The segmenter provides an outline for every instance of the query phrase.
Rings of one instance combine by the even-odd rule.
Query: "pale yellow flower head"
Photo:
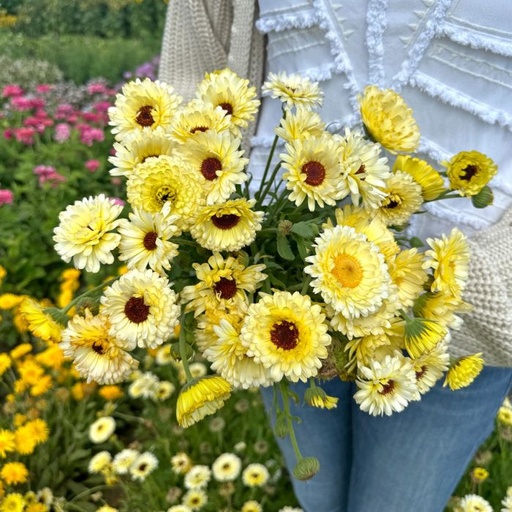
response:
[[[371,138],[380,144],[390,152],[412,152],[417,149],[420,138],[420,133],[411,108],[405,102],[399,94],[392,90],[382,90],[372,84],[366,87],[360,101],[360,108],[362,120]]]
[[[452,364],[445,378],[444,387],[448,386],[452,390],[457,390],[469,386],[480,373],[482,370],[484,365],[484,361],[481,353],[465,356],[458,359]]]
[[[64,327],[55,321],[50,314],[46,313],[41,305],[33,299],[27,297],[21,304],[19,310],[21,314],[27,323],[31,332],[36,336],[45,341],[51,341],[57,343],[61,340],[62,331]]]

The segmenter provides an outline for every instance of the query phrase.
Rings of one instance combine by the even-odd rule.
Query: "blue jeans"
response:
[[[316,456],[320,461],[320,472],[309,481],[303,482],[293,479],[295,493],[305,512],[441,512],[480,445],[492,433],[495,416],[512,384],[512,369],[486,367],[470,387],[456,391],[442,387],[442,380],[418,402],[411,403],[403,412],[387,417],[374,417],[362,412],[352,398],[356,385],[335,379],[322,385],[327,394],[339,397],[338,408],[330,411],[292,404],[292,414],[302,417],[302,423],[294,425],[300,450],[303,456]],[[288,438],[278,440],[288,468],[292,469],[297,461]],[[272,412],[273,395],[272,388],[263,390],[263,400],[273,422],[275,418]],[[301,397],[307,385],[299,383],[292,387]]]

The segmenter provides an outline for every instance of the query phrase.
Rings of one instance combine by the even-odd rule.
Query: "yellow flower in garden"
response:
[[[18,306],[27,296],[21,295],[17,295],[10,293],[6,293],[1,295],[0,296],[0,309],[5,310],[9,310],[14,308]]]
[[[451,365],[445,378],[444,387],[448,386],[452,390],[457,390],[469,386],[480,373],[483,369],[484,363],[481,352],[471,355],[460,357]]]
[[[5,269],[1,264],[0,266],[0,285],[2,284],[3,280],[7,274],[6,270]]]
[[[257,501],[253,500],[249,500],[242,505],[241,512],[263,512],[263,508],[262,507]]]
[[[405,317],[405,347],[409,355],[416,358],[433,350],[446,336],[448,332],[446,327],[434,321],[416,317]]]
[[[458,228],[453,228],[451,232],[448,236],[443,233],[441,239],[437,239],[428,238],[427,243],[432,249],[425,251],[425,259],[424,268],[430,268],[434,269],[434,280],[431,286],[431,291],[435,292],[439,291],[445,294],[449,294],[456,298],[460,297],[467,281],[469,268],[469,248],[466,237]]]
[[[488,479],[489,475],[489,474],[488,470],[482,467],[475,467],[471,472],[471,479],[476,483],[480,483]]]
[[[499,408],[497,416],[498,421],[504,425],[510,427],[512,427],[512,408],[503,406]]]
[[[327,395],[324,390],[316,386],[307,389],[304,395],[304,399],[307,404],[315,408],[330,409],[336,408],[339,398]]]
[[[20,380],[21,380],[28,385],[33,385],[37,383],[40,378],[44,375],[44,369],[34,361],[31,359],[26,359],[18,364],[18,371],[20,375]]]
[[[250,463],[244,470],[242,473],[242,479],[245,486],[250,487],[261,487],[265,485],[268,481],[270,477],[267,467],[262,464],[258,463]]]
[[[240,303],[247,303],[247,294],[255,292],[262,281],[266,279],[266,275],[261,272],[266,268],[264,264],[244,266],[239,259],[229,256],[225,258],[218,252],[214,252],[207,263],[192,263],[198,281],[197,285],[191,285],[184,287],[180,295],[183,303],[187,304],[187,311],[193,311],[196,317],[208,309],[237,309]]]
[[[43,351],[38,353],[34,357],[37,362],[48,368],[59,370],[62,366],[64,362],[64,355],[59,345],[55,344],[56,345],[51,345]]]
[[[37,444],[32,428],[31,428],[25,424],[16,429],[14,433],[15,434],[16,450],[19,454],[23,455],[27,455],[32,454]]]
[[[73,261],[74,266],[79,269],[85,269],[89,272],[99,272],[101,264],[111,264],[115,260],[112,251],[118,246],[121,236],[116,233],[109,233],[118,226],[117,218],[123,209],[121,205],[116,204],[114,200],[102,194],[94,197],[85,198],[69,206],[59,214],[59,225],[54,230],[55,250],[65,262]]]
[[[187,454],[183,452],[177,452],[171,459],[171,466],[174,473],[179,474],[185,474],[193,467],[193,463],[191,458]]]
[[[412,215],[419,210],[423,203],[422,190],[420,185],[408,174],[404,172],[396,171],[386,182],[386,186],[384,189],[386,196],[382,201],[380,208],[377,211],[379,216],[387,226],[394,225],[399,226],[407,223]]]
[[[89,473],[93,474],[97,474],[105,472],[111,469],[112,456],[109,452],[104,450],[95,454],[90,460],[88,465],[88,469]]]
[[[337,152],[346,185],[350,193],[351,201],[354,206],[362,205],[365,209],[372,210],[379,208],[386,194],[384,190],[387,180],[391,175],[387,158],[381,155],[382,147],[378,144],[368,140],[361,131],[352,131],[346,127],[344,135],[336,135],[337,145]]]
[[[226,111],[220,106],[215,107],[212,103],[202,101],[198,99],[193,99],[183,108],[179,110],[174,117],[169,131],[170,137],[180,143],[185,143],[189,141],[199,134],[204,132],[211,131],[219,133],[231,131],[231,124],[229,116],[226,116]]]
[[[33,439],[36,444],[42,444],[48,440],[50,431],[48,425],[45,420],[39,418],[35,418],[37,419],[31,420],[24,425],[27,431],[31,433]]]
[[[27,416],[23,414],[17,413],[16,415],[15,413],[13,420],[13,424],[16,428],[24,424],[27,420]]]
[[[171,261],[178,255],[178,245],[169,240],[180,231],[174,222],[179,218],[170,214],[170,204],[166,203],[160,212],[151,213],[135,208],[129,215],[129,219],[121,219],[118,230],[122,238],[119,245],[119,261],[126,261],[129,269],[135,268],[143,272],[148,267],[165,276],[165,271],[171,269]]]
[[[393,166],[393,172],[404,172],[412,176],[415,182],[421,186],[424,201],[432,201],[438,197],[447,190],[445,186],[443,177],[432,167],[426,161],[407,155],[398,155]]]
[[[31,386],[30,390],[30,394],[35,397],[42,395],[52,388],[53,382],[51,375],[43,375],[36,383]]]
[[[7,453],[15,451],[16,447],[16,443],[15,434],[8,430],[4,429],[0,429],[0,457],[3,458],[7,457]]]
[[[120,387],[116,385],[106,385],[108,386],[103,386],[99,389],[98,394],[103,398],[108,401],[114,401],[122,397],[124,393]]]
[[[241,139],[234,137],[228,132],[219,133],[211,130],[199,133],[178,149],[178,153],[196,174],[206,195],[206,204],[210,205],[228,200],[231,194],[235,192],[237,185],[241,185],[248,179],[248,175],[243,171],[249,160],[243,157],[243,150],[240,150]]]
[[[457,504],[456,508],[456,512],[493,512],[494,510],[490,503],[485,499],[481,496],[476,494],[466,494]]]
[[[24,512],[48,512],[48,508],[45,504],[41,503],[30,503],[25,507]]]
[[[23,463],[19,462],[7,462],[0,470],[0,477],[9,485],[15,485],[23,483],[27,481],[29,473],[26,467]]]
[[[404,309],[411,307],[416,299],[423,292],[423,286],[426,282],[428,278],[426,271],[423,268],[423,255],[415,248],[410,249],[404,249],[388,262],[389,271],[392,281],[398,286],[398,298],[401,304]]]
[[[325,131],[325,124],[322,120],[319,114],[311,110],[299,109],[293,113],[292,111],[288,112],[286,116],[281,118],[280,125],[279,127],[275,129],[275,133],[282,139],[287,142],[291,142],[294,140],[302,140],[311,137],[319,137],[323,135]]]
[[[216,107],[219,106],[224,110],[226,116],[230,116],[233,132],[237,133],[239,128],[245,128],[254,118],[260,103],[257,97],[257,89],[249,84],[249,80],[239,77],[235,73],[228,69],[207,73],[202,82],[198,85],[196,95],[200,100],[210,103]]]
[[[0,353],[0,377],[12,366],[12,362],[11,359],[8,354],[4,353]]]
[[[305,267],[304,272],[312,276],[311,286],[315,293],[320,293],[324,300],[337,312],[342,313],[345,317],[350,318],[369,315],[381,307],[384,300],[389,296],[391,280],[384,258],[377,246],[367,240],[363,234],[358,233],[351,226],[336,226],[321,233],[315,240],[314,248],[315,254],[305,259],[311,264]]]
[[[299,207],[306,199],[309,211],[314,211],[316,206],[322,208],[326,205],[334,206],[338,200],[342,199],[348,195],[348,188],[345,180],[343,180],[333,137],[327,133],[322,136],[293,141],[285,145],[286,152],[279,155],[282,161],[283,175],[287,189],[292,191],[287,198]]]
[[[46,341],[51,341],[57,343],[60,341],[63,327],[52,318],[50,314],[46,313],[43,308],[38,302],[31,298],[26,298],[21,304],[19,308],[21,314],[27,322],[30,330],[34,335]]]
[[[253,242],[256,236],[256,232],[260,230],[264,213],[260,211],[253,211],[252,209],[255,203],[254,199],[249,200],[241,198],[215,205],[203,207],[199,210],[194,224],[190,230],[192,237],[203,247],[212,251],[237,251]]]
[[[162,344],[172,335],[174,328],[179,322],[180,308],[176,303],[177,297],[170,285],[168,279],[149,269],[143,272],[132,270],[122,276],[104,291],[101,301],[101,311],[108,319],[110,323],[110,335],[117,339],[116,344],[127,350],[133,350],[137,345],[142,348],[154,348]],[[104,384],[111,384],[116,382],[104,382]]]
[[[108,505],[104,505],[102,506],[95,511],[98,512],[118,512],[118,508],[114,508]]]
[[[87,310],[84,317],[76,315],[71,319],[63,333],[62,341],[59,345],[65,356],[73,359],[75,367],[83,377],[101,384],[112,384],[120,381],[127,377],[138,365],[138,361],[131,356],[124,348],[123,344],[108,332],[112,326],[105,315],[98,315],[94,316]]]
[[[497,166],[494,161],[484,154],[477,151],[463,151],[456,154],[450,161],[442,163],[446,166],[451,189],[456,190],[462,196],[475,196],[483,189],[497,172]]]
[[[313,82],[309,79],[299,74],[289,74],[282,72],[276,74],[271,72],[262,87],[262,94],[269,95],[280,100],[289,109],[294,107],[297,108],[310,109],[321,105],[323,101],[323,92],[317,82]]]
[[[109,108],[108,112],[110,120],[109,124],[113,126],[112,131],[117,141],[122,141],[128,137],[140,133],[145,127],[154,130],[160,128],[167,129],[170,125],[174,115],[183,99],[176,94],[172,86],[158,80],[154,81],[148,78],[142,80],[138,79],[127,83],[123,87],[121,93],[117,94],[114,106]]]
[[[114,143],[115,155],[108,158],[109,161],[114,167],[108,171],[113,176],[123,176],[128,177],[137,171],[137,166],[150,158],[159,159],[162,155],[170,156],[173,154],[176,144],[169,139],[165,132],[159,130],[154,131],[149,128],[144,128],[141,132],[131,137],[122,143]]]
[[[223,406],[225,400],[229,398],[231,394],[231,386],[226,380],[219,376],[206,376],[188,383],[183,387],[178,397],[176,409],[177,419],[180,426],[184,427],[188,427],[204,418],[207,415],[213,414]]]
[[[413,152],[419,146],[420,133],[411,108],[405,102],[399,94],[392,90],[382,90],[372,84],[366,87],[360,102],[360,111],[365,128],[372,139],[379,143],[390,152]]]
[[[116,423],[114,418],[110,416],[104,416],[99,418],[93,423],[89,426],[89,436],[90,440],[94,443],[101,443],[105,442],[115,433]]]
[[[192,511],[196,511],[202,509],[208,501],[208,495],[204,490],[200,489],[193,489],[188,490],[182,499],[183,505]]]
[[[15,348],[10,351],[10,355],[13,360],[21,359],[22,357],[31,352],[33,348],[31,344],[29,343],[22,343],[18,345]]]
[[[138,456],[132,464],[129,469],[129,473],[132,479],[135,480],[144,481],[150,473],[154,471],[158,465],[158,460],[156,456],[150,452],[144,452]]]
[[[272,381],[277,382],[285,377],[294,382],[301,380],[305,382],[308,378],[316,376],[323,360],[327,358],[328,353],[327,348],[331,343],[331,336],[327,333],[328,328],[322,308],[317,304],[313,304],[310,298],[299,293],[281,292],[277,291],[272,295],[263,295],[258,302],[250,305],[240,333],[240,339],[247,348],[247,354],[268,370]]]
[[[166,203],[170,203],[170,213],[179,217],[176,224],[180,230],[187,230],[194,221],[198,208],[205,203],[205,194],[198,176],[187,166],[181,160],[174,157],[161,156],[157,159],[148,159],[137,167],[137,172],[132,174],[127,181],[127,198],[133,208],[138,208],[150,213],[160,212]]]
[[[9,493],[3,500],[0,505],[0,512],[23,512],[25,508],[25,501],[22,495],[18,493]]]

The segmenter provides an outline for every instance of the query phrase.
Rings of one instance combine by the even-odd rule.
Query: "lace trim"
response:
[[[393,88],[400,92],[400,88],[408,82],[417,69],[424,55],[432,40],[438,33],[439,28],[442,23],[453,0],[439,0],[430,12],[429,17],[425,23],[424,28],[409,52],[407,59],[403,63],[399,72],[393,79]]]
[[[367,18],[366,16],[367,26],[366,41],[368,50],[369,82],[383,88],[385,80],[385,76],[383,56],[384,56],[383,35],[387,25],[386,12],[388,5],[388,0],[370,0],[367,10]]]
[[[462,226],[468,226],[476,230],[480,230],[489,226],[489,222],[479,217],[469,215],[464,211],[447,210],[441,203],[434,203],[425,204],[423,207],[432,215],[441,219],[448,220],[455,225]]]
[[[279,32],[294,28],[309,28],[319,23],[314,10],[311,10],[303,12],[295,13],[277,14],[262,16],[255,24],[257,30],[264,34],[272,32]]]
[[[460,108],[478,117],[482,120],[490,124],[498,124],[512,131],[512,117],[505,112],[494,108],[475,99],[432,78],[421,72],[417,72],[410,80],[410,84],[417,87],[431,96],[441,99],[442,101],[455,107]]]
[[[481,34],[451,23],[446,22],[440,27],[439,35],[443,35],[460,44],[467,45],[475,49],[481,49],[490,51],[494,53],[508,57],[512,57],[512,46],[510,41],[503,40]]]

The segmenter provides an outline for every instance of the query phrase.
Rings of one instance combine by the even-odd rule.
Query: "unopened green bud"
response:
[[[287,220],[280,220],[278,224],[278,228],[279,232],[285,236],[287,236],[291,231],[293,224],[291,221]]]
[[[492,204],[494,199],[494,195],[491,188],[486,185],[482,189],[479,193],[475,195],[471,198],[473,206],[476,208],[484,208]]]
[[[311,479],[319,471],[320,467],[319,460],[315,457],[305,457],[300,460],[296,465],[293,470],[293,474],[298,480],[305,481]]]
[[[283,414],[278,414],[274,428],[275,435],[280,438],[284,438],[289,434],[289,430],[286,418]]]

